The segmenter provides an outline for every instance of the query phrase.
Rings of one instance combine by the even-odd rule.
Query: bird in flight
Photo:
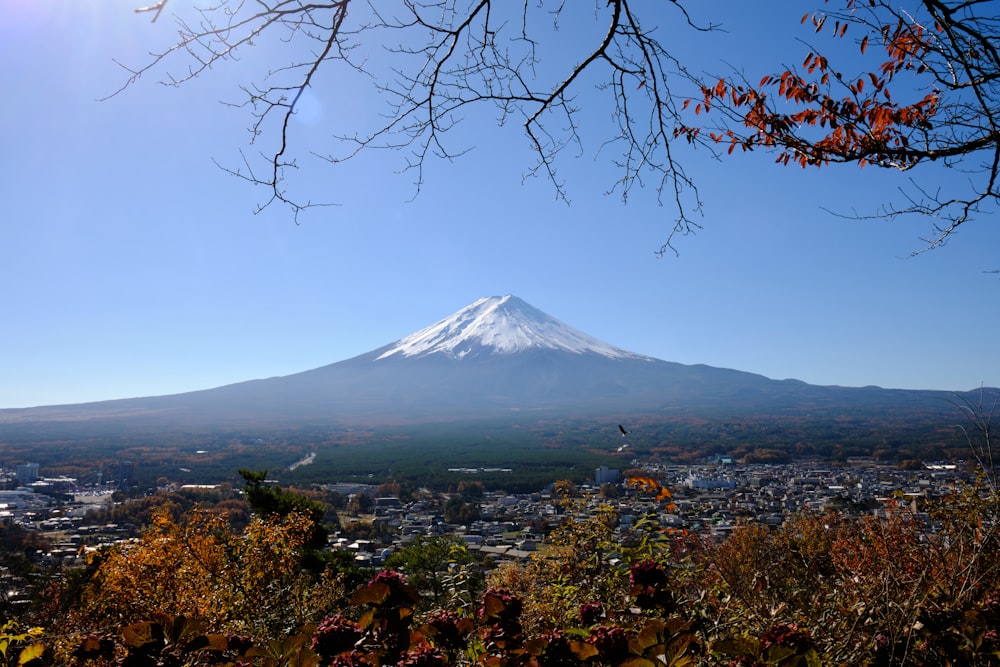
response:
[[[623,438],[624,437],[628,434],[628,431],[624,428],[622,424],[618,424],[618,428]]]

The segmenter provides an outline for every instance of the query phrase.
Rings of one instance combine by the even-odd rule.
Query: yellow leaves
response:
[[[18,623],[12,620],[6,622],[0,629],[0,663],[22,666],[27,664],[34,660],[42,657],[46,651],[43,643],[32,641],[43,636],[43,629],[36,627],[20,632]],[[11,662],[16,655],[16,662]]]
[[[17,665],[20,666],[27,665],[32,661],[41,658],[45,652],[45,646],[39,642],[25,647],[21,651],[18,657]]]
[[[152,517],[152,525],[159,529],[168,529],[174,525],[174,521],[168,507],[162,506],[154,510]]]
[[[96,620],[104,619],[127,622],[144,620],[157,610],[172,614],[204,617],[213,627],[221,627],[245,633],[259,623],[270,623],[269,613],[297,620],[308,610],[303,605],[308,599],[306,580],[301,568],[303,548],[310,538],[313,524],[309,518],[294,512],[284,517],[255,517],[244,531],[236,532],[220,517],[202,510],[193,510],[175,521],[168,512],[157,513],[153,525],[139,541],[108,552],[83,596],[80,607],[84,614]]]

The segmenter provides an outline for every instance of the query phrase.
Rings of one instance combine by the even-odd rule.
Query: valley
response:
[[[85,479],[101,468],[128,462],[130,487],[148,488],[161,478],[180,484],[211,484],[234,480],[239,468],[267,469],[284,484],[347,482],[383,483],[395,480],[442,489],[465,478],[454,468],[510,468],[513,474],[484,473],[476,477],[490,488],[537,489],[558,479],[581,480],[599,465],[626,469],[636,463],[693,464],[721,456],[748,463],[790,463],[806,459],[838,464],[857,457],[890,464],[910,460],[957,460],[969,458],[968,444],[958,426],[960,415],[944,411],[940,414],[914,413],[883,419],[845,415],[823,418],[764,415],[665,417],[653,414],[610,415],[600,418],[485,419],[346,429],[315,428],[234,430],[73,438],[69,432],[10,439],[0,444],[2,461],[39,463],[48,475]],[[619,420],[629,424],[627,441],[617,431]]]

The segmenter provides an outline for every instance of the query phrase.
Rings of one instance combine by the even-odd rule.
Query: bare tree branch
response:
[[[962,394],[954,394],[951,402],[966,419],[967,423],[957,425],[966,439],[970,450],[978,463],[988,485],[995,497],[998,490],[998,480],[997,476],[1000,452],[994,452],[993,420],[1000,402],[1000,393],[981,387],[977,397],[971,398]]]
[[[598,144],[598,155],[618,169],[607,190],[627,202],[636,189],[648,185],[673,213],[660,254],[673,250],[674,237],[697,231],[701,204],[696,186],[677,158],[675,142],[777,151],[779,162],[812,166],[851,163],[914,173],[902,200],[888,203],[866,217],[889,219],[918,214],[933,221],[920,252],[941,246],[969,219],[994,209],[1000,197],[1000,19],[983,0],[910,0],[901,7],[890,0],[839,0],[841,8],[809,16],[818,33],[833,24],[840,39],[851,25],[862,56],[869,44],[881,55],[877,67],[852,75],[834,67],[820,51],[809,53],[804,64],[754,84],[737,74],[711,85],[676,59],[665,44],[676,31],[714,30],[715,25],[697,26],[679,0],[653,10],[632,0],[596,0],[591,3],[543,0],[500,3],[493,0],[402,0],[391,5],[355,0],[208,0],[188,17],[175,17],[178,41],[138,67],[128,67],[123,90],[155,70],[164,85],[179,86],[231,61],[261,41],[286,49],[288,60],[242,86],[243,99],[232,104],[251,113],[250,144],[262,146],[257,152],[242,152],[242,164],[225,170],[269,192],[257,210],[279,203],[297,214],[318,204],[291,191],[287,178],[304,155],[342,164],[373,148],[401,151],[403,171],[412,172],[415,197],[422,189],[428,159],[455,160],[471,148],[458,143],[458,126],[491,112],[498,126],[520,123],[534,159],[523,176],[547,178],[559,199],[569,202],[570,189],[558,170],[568,147],[585,154],[583,122],[593,106],[610,109],[610,131]],[[307,90],[344,74],[362,77],[386,102],[384,115],[373,123],[330,128],[331,147],[304,149],[291,123]],[[917,166],[933,163],[968,173],[968,189],[927,188],[915,180]],[[691,113],[716,112],[713,127],[690,126]],[[163,11],[166,0],[138,11]],[[561,35],[562,25],[572,25],[573,36]],[[595,90],[581,110],[580,95]]]
[[[155,12],[150,23],[155,23],[159,17],[168,0],[162,0],[152,5],[135,9],[134,13]]]
[[[694,78],[672,57],[662,41],[669,31],[644,25],[630,0],[600,0],[591,4],[526,0],[515,4],[481,0],[404,0],[391,6],[348,0],[310,2],[299,0],[216,0],[216,4],[197,8],[194,21],[177,16],[178,41],[139,67],[125,67],[128,75],[120,92],[156,70],[165,85],[179,86],[235,58],[259,41],[278,38],[288,48],[290,63],[242,86],[243,100],[233,104],[251,112],[250,144],[265,143],[259,154],[242,153],[242,165],[223,169],[269,192],[257,212],[278,202],[295,214],[318,204],[288,192],[287,170],[297,168],[294,129],[291,123],[306,90],[337,69],[363,75],[388,102],[383,122],[372,127],[331,128],[333,151],[310,149],[308,153],[340,164],[369,149],[386,148],[403,151],[404,171],[413,171],[415,194],[422,188],[427,159],[456,159],[470,148],[454,145],[453,130],[470,114],[493,108],[498,125],[520,122],[536,160],[524,177],[542,176],[551,182],[558,198],[569,201],[569,190],[557,171],[562,152],[572,145],[582,152],[581,111],[574,100],[585,90],[603,91],[613,110],[617,132],[599,147],[622,171],[608,189],[625,200],[649,176],[659,196],[666,195],[676,214],[660,253],[672,248],[671,239],[699,228],[691,215],[701,210],[696,188],[674,156],[672,147],[679,116],[677,85],[693,86]],[[670,0],[676,15],[656,13],[673,30],[711,30],[713,26],[697,27],[678,0]],[[568,20],[604,26],[592,39],[563,39],[558,30]],[[390,72],[371,70],[368,59],[375,55],[392,63]],[[565,69],[550,67],[549,62],[570,53]],[[381,55],[369,46],[364,57],[357,57],[362,42],[382,48]],[[183,66],[178,74],[167,68]]]

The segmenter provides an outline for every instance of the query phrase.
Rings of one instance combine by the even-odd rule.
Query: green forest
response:
[[[99,467],[116,477],[119,470],[129,470],[123,484],[130,488],[148,488],[162,477],[180,483],[240,482],[234,471],[243,466],[280,472],[283,482],[303,485],[333,481],[377,483],[399,479],[443,489],[462,478],[448,470],[457,467],[510,468],[515,475],[495,474],[483,477],[494,488],[535,489],[561,478],[579,481],[601,465],[623,468],[636,456],[667,463],[690,463],[721,455],[748,462],[790,462],[807,458],[841,463],[854,456],[880,461],[967,459],[969,443],[959,425],[966,420],[958,410],[945,404],[947,415],[914,412],[880,420],[870,415],[837,414],[824,417],[771,414],[675,416],[629,414],[629,448],[623,451],[616,425],[620,417],[553,417],[539,420],[483,419],[346,430],[325,428],[271,429],[192,433],[153,433],[95,437],[59,433],[9,434],[0,444],[5,461],[37,461],[48,476],[66,476],[90,483]],[[312,464],[289,469],[295,462],[315,453]]]

